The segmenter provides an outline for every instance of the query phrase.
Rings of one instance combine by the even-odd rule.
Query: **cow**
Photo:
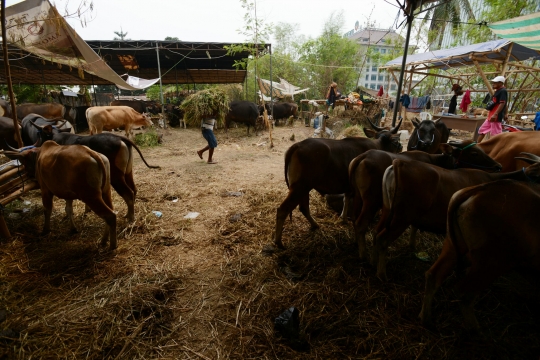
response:
[[[153,101],[131,100],[115,100],[110,103],[110,106],[127,106],[132,108],[140,114],[145,113],[150,113],[156,115],[161,111],[161,106],[157,102]]]
[[[88,106],[75,106],[77,107],[73,107],[70,111],[75,120],[74,119],[76,129],[78,133],[88,130],[88,123],[86,117],[86,110],[90,107]]]
[[[168,117],[169,125],[173,127],[180,126],[180,123],[183,122],[184,112],[179,106],[172,104],[168,104],[164,106],[164,111],[167,115]]]
[[[97,106],[95,107],[91,107],[86,110],[86,116],[91,135],[101,133],[103,130],[108,131],[118,128],[123,127],[128,138],[133,135],[132,130],[133,127],[142,126],[152,126],[152,121],[144,114],[139,113],[130,107],[126,106]]]
[[[45,103],[41,104],[29,103],[22,104],[16,105],[17,113],[17,117],[20,121],[30,114],[36,114],[40,115],[44,118],[49,119],[53,119],[58,118],[63,119],[65,112],[65,108],[62,104],[56,103]]]
[[[229,105],[229,110],[225,117],[225,127],[226,133],[232,122],[246,124],[247,126],[247,133],[249,136],[249,130],[250,126],[254,127],[257,136],[257,128],[256,124],[259,113],[257,105],[255,103],[247,101],[232,101]]]
[[[21,135],[24,146],[30,146],[36,144],[40,139],[40,132],[43,126],[50,125],[52,133],[67,132],[73,132],[73,128],[67,120],[59,119],[47,119],[37,114],[29,114],[21,120]]]
[[[0,117],[0,149],[7,150],[11,147],[12,148],[17,148],[18,146],[16,135],[16,131],[14,126],[13,119],[6,117]],[[21,132],[20,131],[21,127],[19,124],[17,131]]]
[[[83,136],[67,133],[58,133],[52,134],[49,126],[43,128],[41,133],[43,142],[47,140],[52,140],[61,145],[84,145],[97,152],[106,156],[110,164],[110,181],[112,186],[116,191],[125,201],[128,209],[126,217],[129,222],[134,222],[134,205],[137,192],[136,186],[134,182],[132,166],[133,162],[133,157],[132,148],[136,149],[145,165],[150,168],[159,168],[159,166],[149,165],[146,161],[137,145],[128,138],[110,133],[104,133],[87,136]]]
[[[502,171],[507,172],[521,169],[524,166],[528,166],[528,164],[516,158],[522,152],[528,152],[540,156],[540,132],[532,131],[527,131],[525,132],[512,132],[502,133],[487,140],[483,141],[477,145],[484,150],[487,154],[502,165]]]
[[[310,223],[312,231],[320,227],[311,216],[309,209],[309,193],[313,188],[322,194],[350,194],[350,183],[348,177],[348,169],[350,161],[362,153],[370,149],[380,149],[392,152],[400,152],[402,148],[397,132],[401,124],[401,120],[397,126],[389,130],[372,125],[375,130],[364,128],[365,135],[373,139],[354,137],[337,140],[318,138],[309,138],[293,145],[288,149],[285,155],[285,181],[290,192],[277,210],[276,215],[275,244],[283,250],[282,234],[285,218],[298,206],[303,214]],[[346,195],[341,217],[344,221],[348,212],[348,199]]]
[[[298,116],[298,105],[295,103],[278,103],[280,102],[272,104],[270,103],[266,103],[265,106],[268,115],[271,115],[273,120],[277,121],[281,119],[286,119],[292,116],[296,119]],[[260,115],[262,115],[261,110],[265,110],[260,105],[259,110]]]
[[[52,141],[46,141],[41,147],[29,149],[22,152],[3,152],[10,158],[19,159],[27,171],[28,175],[34,177],[39,184],[44,208],[45,218],[42,235],[50,234],[50,221],[53,205],[53,196],[66,200],[66,212],[73,232],[77,231],[73,218],[73,200],[77,199],[81,200],[106,222],[105,230],[101,239],[101,245],[105,246],[110,239],[110,251],[117,248],[116,225],[116,216],[114,212],[111,194],[109,163],[107,157],[81,145],[61,146]]]
[[[453,195],[449,205],[447,219],[448,230],[440,256],[426,273],[424,301],[419,316],[424,326],[433,327],[432,314],[432,300],[437,290],[452,271],[460,259],[467,258],[471,265],[458,285],[458,290],[464,294],[461,305],[466,327],[471,330],[478,330],[479,326],[473,311],[473,303],[480,290],[484,289],[500,276],[512,270],[518,270],[537,283],[540,272],[540,231],[537,225],[537,212],[540,205],[540,185],[510,180],[501,180],[462,189]],[[537,156],[535,161],[540,161]]]
[[[448,169],[461,168],[477,168],[495,172],[500,171],[501,166],[487,155],[471,139],[460,143],[440,144],[443,154],[429,154],[422,151],[408,151],[396,154],[378,150],[370,150],[360,155],[351,161],[349,167],[349,176],[352,192],[349,196],[353,198],[354,229],[359,251],[360,259],[367,259],[365,235],[369,225],[383,205],[382,181],[385,170],[392,165],[393,159],[415,160],[431,164]],[[415,236],[416,231],[411,231],[411,237]],[[410,242],[414,245],[414,238]]]
[[[489,113],[490,112],[486,109],[482,108],[473,108],[475,109],[471,109],[470,113],[475,116],[480,116],[487,117]]]
[[[444,234],[446,230],[446,219],[448,205],[453,194],[459,190],[471,186],[502,179],[511,179],[523,181],[539,180],[535,175],[540,167],[540,162],[518,171],[506,173],[490,173],[474,169],[462,169],[448,170],[433,165],[411,160],[394,159],[392,165],[385,172],[383,178],[383,203],[382,214],[376,229],[375,245],[372,258],[372,263],[377,266],[377,274],[382,280],[386,280],[386,254],[388,246],[404,232],[409,225],[421,230]],[[412,248],[415,244],[410,244]]]
[[[413,150],[420,150],[431,154],[442,153],[438,144],[445,143],[448,141],[450,131],[444,123],[439,119],[434,121],[430,120],[424,120],[420,122],[416,119],[411,121],[415,128],[410,137],[408,142],[407,149],[408,151]]]

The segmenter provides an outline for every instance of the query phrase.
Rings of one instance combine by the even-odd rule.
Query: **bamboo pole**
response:
[[[2,199],[0,199],[0,203],[3,207],[9,203],[19,197],[26,192],[39,188],[39,184],[35,181],[31,181],[27,183],[23,187],[15,191]]]
[[[0,183],[1,183],[6,180],[14,176],[18,173],[19,169],[20,168],[13,168],[1,175],[0,176]]]
[[[494,93],[493,89],[491,86],[491,84],[484,73],[478,62],[475,59],[474,63],[478,71],[487,87],[490,94],[493,95]]]
[[[1,185],[0,188],[0,194],[4,193],[6,191],[19,185],[28,179],[28,174],[24,173],[22,176],[18,176]]]
[[[11,76],[7,44],[7,37],[5,11],[5,0],[1,0],[0,8],[1,14],[0,19],[1,23],[2,39],[3,55],[5,71],[6,78],[12,111],[12,117],[15,130],[18,130],[19,126],[17,118],[17,111],[15,101]],[[23,144],[20,132],[18,131],[15,131],[15,137],[17,141],[19,148],[23,147]]]

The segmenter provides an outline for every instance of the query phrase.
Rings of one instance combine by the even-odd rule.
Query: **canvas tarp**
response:
[[[258,78],[258,82],[260,91],[259,92],[263,97],[264,101],[270,101],[266,99],[271,98],[270,93],[271,93],[270,89],[272,88],[272,97],[277,98],[282,98],[285,96],[291,96],[294,100],[294,95],[307,91],[309,88],[304,89],[300,89],[300,87],[291,84],[285,80],[280,78],[280,83],[273,82],[265,79]]]
[[[493,23],[488,25],[491,30],[500,37],[514,42],[531,49],[540,50],[540,12],[535,13],[510,19]]]
[[[473,57],[481,64],[496,60],[506,61],[508,51],[512,42],[505,39],[499,39],[492,41],[446,49],[424,52],[426,53],[408,55],[406,60],[407,66],[416,65],[425,65],[430,68],[448,69],[453,67],[470,66],[474,65]],[[510,61],[521,61],[531,59],[540,59],[540,52],[514,43],[511,49]],[[401,67],[402,63],[402,56],[386,63],[382,68],[390,68]]]
[[[130,79],[126,82],[99,57],[73,29],[58,12],[55,7],[50,4],[48,0],[27,0],[6,8],[6,25],[8,42],[45,60],[65,65],[78,70],[79,76],[83,77],[85,72],[97,76],[117,85],[120,89],[131,90],[139,90],[155,84],[159,79],[146,80],[135,78]]]

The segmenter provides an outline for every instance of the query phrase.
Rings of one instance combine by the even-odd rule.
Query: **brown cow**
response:
[[[388,246],[400,236],[410,225],[421,230],[445,234],[448,205],[453,194],[460,189],[496,180],[509,179],[527,181],[534,177],[540,168],[540,163],[532,165],[528,168],[514,172],[495,174],[473,169],[463,169],[447,170],[433,165],[411,160],[407,161],[395,159],[392,166],[387,169],[383,177],[383,206],[382,215],[376,229],[377,234],[372,259],[372,263],[377,265],[377,274],[381,279],[386,280],[386,255]]]
[[[144,114],[139,113],[130,107],[126,106],[98,106],[96,107],[91,107],[86,110],[86,115],[91,135],[94,134],[100,133],[104,130],[109,131],[114,129],[123,127],[128,138],[132,135],[132,128],[139,126],[152,126],[152,121]]]
[[[527,152],[535,155],[540,156],[540,132],[532,131],[525,131],[523,132],[509,132],[500,134],[478,144],[487,154],[502,165],[502,171],[507,172],[521,169],[524,166],[528,166],[528,164],[516,158],[522,152]]]
[[[322,194],[350,194],[350,183],[348,177],[348,168],[350,161],[360,154],[370,149],[380,149],[393,152],[400,152],[402,148],[397,132],[401,124],[401,120],[395,128],[388,130],[374,126],[379,131],[363,128],[368,137],[375,138],[375,140],[364,138],[347,138],[339,140],[316,138],[309,138],[293,145],[288,149],[285,155],[285,180],[290,192],[277,210],[276,219],[275,243],[279,248],[284,248],[281,238],[285,219],[297,206],[310,223],[312,231],[320,227],[311,216],[309,209],[309,193],[313,188]],[[345,220],[348,209],[348,199],[346,195],[341,219]]]
[[[66,200],[66,210],[72,231],[77,232],[73,219],[73,211],[72,204],[75,199],[82,200],[93,211],[107,223],[101,241],[103,247],[110,238],[110,250],[117,248],[116,227],[116,216],[113,210],[111,192],[109,162],[105,156],[89,149],[85,146],[77,145],[60,146],[53,141],[47,141],[40,147],[20,152],[5,152],[9,157],[19,159],[25,167],[29,175],[35,177],[40,186],[43,205],[45,209],[45,220],[42,235],[50,233],[50,221],[53,205],[53,195]]]
[[[65,111],[65,107],[61,104],[55,103],[45,103],[41,104],[29,103],[22,104],[16,105],[17,113],[17,117],[19,121],[20,121],[28,115],[32,113],[40,115],[47,119],[64,118]]]
[[[433,326],[431,309],[433,298],[437,290],[452,271],[460,258],[468,258],[471,265],[464,278],[458,285],[460,291],[464,293],[462,307],[466,328],[478,330],[479,326],[473,311],[473,302],[479,291],[487,287],[497,278],[514,269],[522,271],[537,282],[540,271],[540,231],[537,225],[537,213],[540,206],[540,185],[510,180],[500,180],[460,190],[453,195],[448,208],[448,229],[441,254],[437,260],[425,274],[426,279],[424,301],[419,317],[424,325]]]
[[[439,144],[443,154],[437,155],[428,154],[422,151],[408,151],[398,154],[394,154],[378,150],[370,150],[355,158],[349,165],[349,175],[353,200],[355,237],[358,243],[360,258],[366,259],[366,244],[365,235],[371,222],[383,204],[382,182],[384,173],[388,166],[392,165],[393,159],[416,160],[449,169],[460,168],[480,168],[485,170],[500,171],[500,165],[488,156],[470,139],[461,143]],[[411,238],[415,235],[416,231],[412,231]],[[413,237],[410,244],[415,244]]]

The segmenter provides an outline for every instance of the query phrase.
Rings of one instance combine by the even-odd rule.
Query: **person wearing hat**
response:
[[[490,102],[487,104],[486,108],[489,112],[487,118],[478,130],[479,135],[477,140],[477,144],[481,142],[487,133],[489,133],[493,136],[502,133],[502,122],[506,114],[508,95],[506,88],[504,87],[505,77],[501,76],[498,76],[491,80],[492,86],[495,91]]]

